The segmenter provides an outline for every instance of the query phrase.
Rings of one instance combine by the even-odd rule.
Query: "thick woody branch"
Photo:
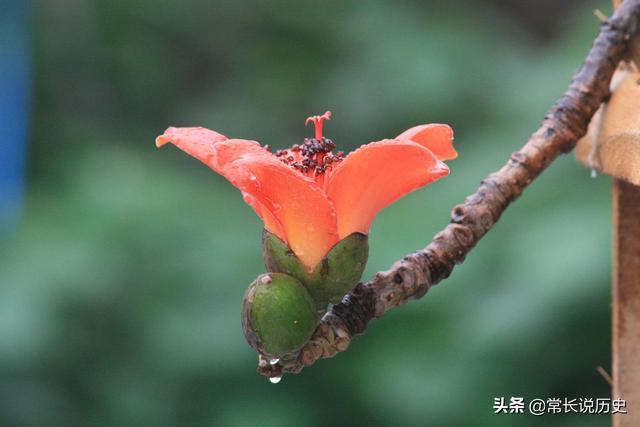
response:
[[[388,271],[377,273],[371,281],[359,285],[344,297],[342,303],[335,306],[324,316],[311,339],[302,349],[296,360],[271,364],[261,358],[258,370],[263,375],[276,378],[287,372],[297,373],[321,358],[327,358],[346,350],[353,336],[363,333],[371,319],[382,316],[388,310],[425,295],[429,288],[449,276],[455,265],[463,262],[466,255],[497,221],[508,206],[521,195],[525,188],[560,155],[571,151],[579,138],[585,134],[590,120],[600,105],[609,95],[609,85],[613,72],[627,50],[629,41],[638,31],[640,24],[640,0],[626,0],[611,18],[601,23],[600,31],[582,67],[575,75],[567,91],[548,112],[539,128],[519,151],[515,152],[500,170],[489,175],[481,184],[475,193],[466,198],[465,202],[453,208],[450,223],[436,235],[429,245],[397,262]]]

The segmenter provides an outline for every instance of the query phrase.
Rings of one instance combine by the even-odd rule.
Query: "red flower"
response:
[[[344,158],[343,152],[331,153],[336,144],[322,136],[322,121],[330,118],[331,113],[307,118],[316,125],[316,136],[290,148],[272,153],[257,142],[240,139],[230,139],[214,131],[199,127],[185,128],[170,128],[155,140],[158,148],[169,142],[201,161],[223,176],[242,192],[244,199],[263,220],[267,229],[285,242],[307,268],[311,271],[337,242],[355,232],[367,233],[374,218],[379,211],[404,195],[449,174],[449,169],[442,161],[456,158],[457,154],[452,144],[453,132],[449,126],[442,124],[430,124],[413,127],[393,139],[387,139],[362,146]]]

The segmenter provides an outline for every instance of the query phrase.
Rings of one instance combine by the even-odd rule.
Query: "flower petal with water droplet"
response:
[[[371,223],[379,211],[404,195],[449,174],[449,168],[435,157],[432,152],[421,145],[408,141],[384,140],[368,144],[349,154],[335,169],[330,177],[327,193],[335,209],[338,220],[338,232],[340,240],[355,232],[368,233]]]

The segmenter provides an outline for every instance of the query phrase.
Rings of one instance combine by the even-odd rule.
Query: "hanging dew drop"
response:
[[[272,384],[276,384],[280,382],[282,378],[281,376],[278,376],[274,377],[270,377],[269,380]]]
[[[597,170],[594,168],[592,168],[591,171],[591,178],[596,178],[597,176]]]

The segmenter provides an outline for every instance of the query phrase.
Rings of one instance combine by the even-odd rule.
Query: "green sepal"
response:
[[[264,273],[257,277],[247,290],[244,297],[242,311],[242,327],[248,343],[262,355],[273,358],[285,358],[297,352],[310,338],[317,325],[318,319],[314,302],[305,287],[295,278],[284,273]]]
[[[356,232],[346,237],[336,244],[315,268],[310,273],[287,245],[279,238],[265,229],[263,233],[263,258],[268,271],[285,273],[298,279],[306,287],[314,301],[317,309],[322,312],[326,309],[328,303],[336,304],[341,301],[342,297],[358,283],[365,268],[368,257],[368,235]]]

